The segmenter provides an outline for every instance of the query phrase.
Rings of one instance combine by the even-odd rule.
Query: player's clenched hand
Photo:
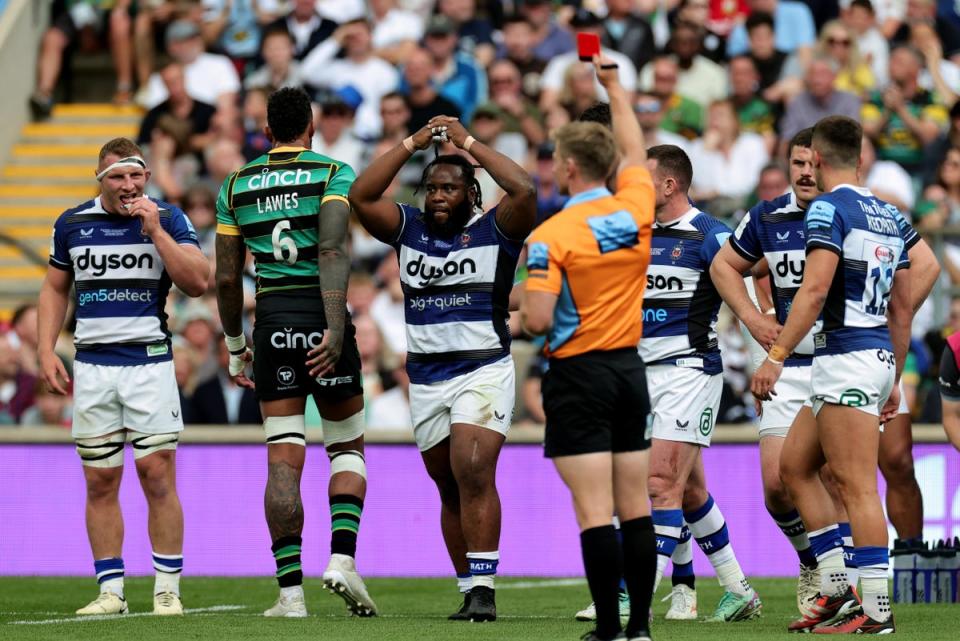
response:
[[[447,139],[457,147],[462,149],[466,141],[470,134],[460,122],[457,118],[442,115],[433,117],[426,126],[432,129],[435,135],[439,132],[446,135]]]
[[[39,356],[41,373],[44,380],[51,390],[59,394],[64,395],[68,394],[66,386],[70,383],[70,379],[61,359],[54,352],[41,352]]]
[[[411,136],[412,142],[416,150],[422,150],[426,149],[432,144],[433,134],[429,126],[424,126]]]
[[[309,359],[306,364],[312,377],[319,378],[333,371],[341,355],[343,340],[343,334],[339,332],[335,332],[328,329],[324,334],[320,344],[308,352]]]
[[[771,314],[757,314],[746,320],[745,324],[748,330],[753,337],[764,349],[769,351],[779,336],[782,327]]]
[[[900,400],[900,391],[898,385],[894,385],[888,398],[882,407],[880,414],[880,423],[883,424],[895,418],[899,412]]]
[[[137,217],[141,220],[142,233],[151,237],[162,228],[160,224],[159,209],[156,203],[151,199],[145,196],[141,196],[130,204],[128,211],[129,215]]]
[[[751,384],[751,391],[756,398],[762,401],[767,401],[772,399],[776,394],[774,387],[782,372],[783,367],[783,363],[776,363],[768,358],[764,360],[754,374]]]

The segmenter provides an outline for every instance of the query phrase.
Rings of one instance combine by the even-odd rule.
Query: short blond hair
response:
[[[557,129],[553,135],[558,156],[563,159],[570,158],[574,160],[584,177],[589,180],[604,180],[609,176],[618,157],[617,147],[612,133],[607,127],[595,122],[571,122]]]
[[[109,155],[116,155],[121,158],[133,156],[143,156],[142,150],[136,143],[129,139],[124,137],[119,137],[111,140],[104,144],[99,153],[98,164],[102,164],[103,160]]]

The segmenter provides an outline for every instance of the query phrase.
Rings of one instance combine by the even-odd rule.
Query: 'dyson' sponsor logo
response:
[[[122,254],[92,254],[88,246],[84,252],[76,259],[75,263],[77,268],[84,271],[89,269],[94,276],[102,276],[109,270],[122,269],[154,269],[153,255],[147,253],[139,254],[130,253]]]
[[[419,278],[419,286],[425,286],[437,279],[447,276],[463,275],[467,273],[475,274],[477,270],[476,263],[470,257],[459,260],[450,260],[439,266],[424,263],[424,257],[421,253],[416,260],[406,263],[406,273],[412,278]]]
[[[684,287],[682,280],[677,277],[666,277],[662,275],[657,275],[647,274],[647,288],[653,290],[665,290],[669,291],[678,290],[682,291]]]
[[[788,258],[787,254],[783,254],[781,260],[775,264],[775,268],[776,274],[782,278],[789,278],[793,284],[800,284],[802,280],[805,263],[805,259],[795,261]]]

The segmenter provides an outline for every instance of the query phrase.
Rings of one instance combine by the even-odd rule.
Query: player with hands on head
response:
[[[429,474],[436,484],[441,498],[441,528],[464,601],[451,620],[491,621],[496,618],[494,579],[499,561],[500,503],[495,483],[497,460],[511,422],[514,403],[514,364],[510,354],[509,299],[523,242],[533,228],[536,215],[536,191],[530,176],[514,161],[475,139],[455,117],[436,116],[420,129],[372,162],[353,184],[349,199],[359,220],[369,233],[397,250],[405,303],[410,406],[414,436]],[[389,184],[414,153],[446,140],[466,154],[440,154],[424,168],[419,189],[425,193],[423,209],[399,204],[382,196]],[[485,214],[482,208],[482,197],[471,156],[507,194]]]

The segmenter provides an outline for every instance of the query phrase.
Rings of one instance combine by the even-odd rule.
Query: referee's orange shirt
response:
[[[556,294],[558,298],[551,329],[544,352],[551,358],[566,358],[589,352],[637,347],[642,334],[642,302],[651,250],[652,225],[655,212],[655,191],[649,171],[645,167],[633,166],[621,170],[617,178],[617,191],[613,195],[605,188],[597,188],[573,196],[562,211],[550,218],[534,231],[527,241],[528,269],[527,290]]]

